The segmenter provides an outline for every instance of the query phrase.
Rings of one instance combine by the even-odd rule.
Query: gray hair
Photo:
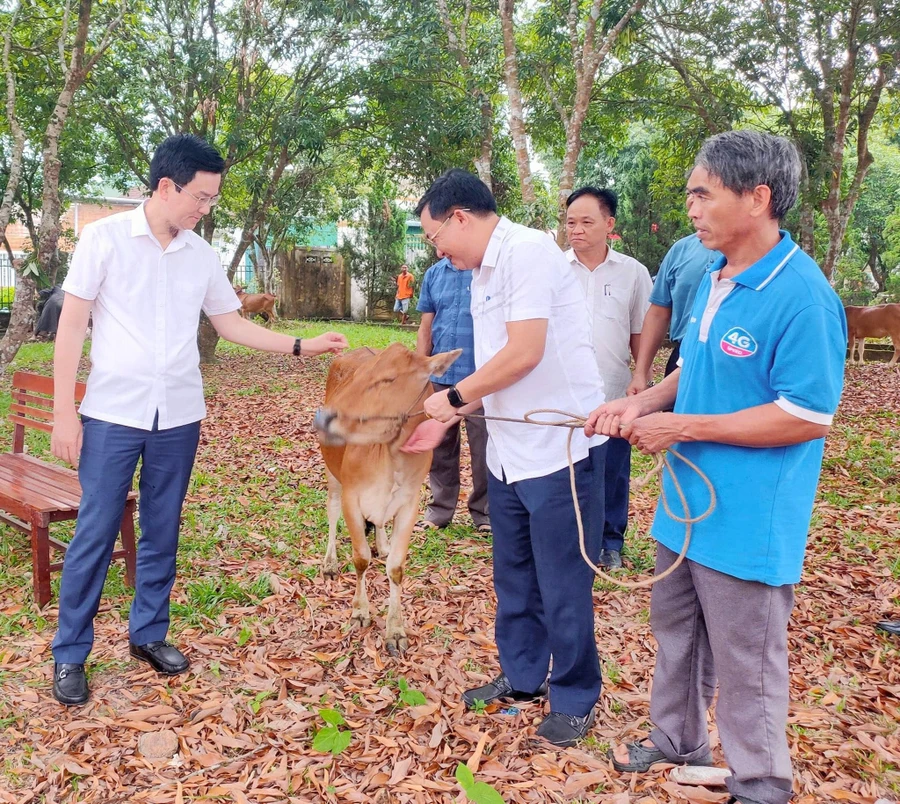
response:
[[[797,200],[801,168],[800,157],[794,144],[786,138],[747,130],[736,130],[722,133],[708,138],[703,144],[694,162],[694,167],[702,167],[710,174],[717,177],[726,188],[739,195],[750,192],[759,185],[767,185],[771,190],[770,213],[772,218],[781,221]]]

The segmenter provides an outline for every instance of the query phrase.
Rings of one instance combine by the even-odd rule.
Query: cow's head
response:
[[[394,343],[359,368],[327,401],[327,405],[316,412],[314,426],[322,443],[327,445],[388,443],[398,438],[406,422],[416,414],[421,414],[423,402],[432,392],[429,376],[442,376],[463,351],[459,349],[425,358],[400,344]]]

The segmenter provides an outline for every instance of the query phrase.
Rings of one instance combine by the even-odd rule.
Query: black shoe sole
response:
[[[160,669],[147,658],[137,654],[130,650],[129,652],[131,657],[139,661],[145,662],[153,668],[158,674],[166,676],[176,676],[187,672],[190,668],[190,663],[182,669],[171,671]]]
[[[575,746],[586,738],[596,722],[596,716],[587,725],[583,733],[578,736],[562,741],[556,742],[543,735],[536,734],[536,738],[540,741],[558,748],[567,748]]]
[[[521,705],[546,701],[547,693],[533,695],[535,696],[522,699],[517,699],[511,696],[500,696],[489,700],[475,699],[476,701],[480,701],[486,706],[497,704]],[[477,707],[474,700],[471,704],[463,698],[463,702],[468,710],[473,710]]]
[[[90,698],[90,692],[82,699],[67,699],[59,694],[55,688],[54,688],[52,692],[54,699],[58,702],[66,706],[81,706],[88,702]]]

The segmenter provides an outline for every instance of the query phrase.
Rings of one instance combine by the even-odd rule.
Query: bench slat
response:
[[[54,419],[54,415],[52,410],[47,410],[40,408],[30,407],[20,404],[12,403],[9,408],[10,414],[18,414],[22,416],[32,417],[46,421],[50,421],[52,423]]]
[[[41,486],[46,486],[48,490],[62,493],[68,496],[75,495],[81,497],[81,488],[77,474],[63,467],[40,462],[34,459],[17,461],[9,459],[8,454],[0,455],[0,467],[5,469],[23,482],[27,482],[30,487]]]
[[[14,373],[11,386],[13,390],[20,390],[36,392],[36,393],[46,395],[52,398],[54,394],[54,382],[52,377],[31,372],[19,371]],[[86,384],[82,382],[76,382],[75,387],[75,401],[79,402],[83,399],[86,389]]]
[[[23,426],[41,430],[45,432],[52,433],[53,427],[51,423],[37,421],[23,416],[10,414],[7,419],[14,425],[19,426]]]
[[[27,505],[39,511],[66,510],[79,507],[81,491],[79,486],[62,487],[62,484],[48,483],[46,477],[36,473],[23,473],[21,467],[12,466],[6,462],[0,462],[0,491],[6,496],[18,498]]]
[[[15,466],[25,464],[25,471],[35,474],[39,474],[44,481],[59,489],[67,491],[74,489],[80,497],[81,489],[77,471],[66,466],[50,463],[26,454],[0,453],[0,465],[8,464]],[[136,490],[130,490],[127,498],[137,498]]]
[[[5,491],[9,494],[12,486],[29,488],[33,492],[44,495],[48,501],[57,504],[56,508],[40,507],[41,511],[68,510],[78,507],[82,492],[77,472],[67,467],[47,463],[28,455],[8,453],[0,453],[0,485],[6,485]],[[130,490],[128,498],[137,498],[137,491]]]
[[[13,400],[24,405],[53,409],[53,397],[36,396],[23,391],[13,390],[11,394]]]

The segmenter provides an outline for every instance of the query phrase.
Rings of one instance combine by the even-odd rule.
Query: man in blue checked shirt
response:
[[[463,353],[439,380],[431,378],[435,393],[448,389],[475,372],[472,316],[470,309],[470,286],[473,272],[457,270],[445,257],[425,271],[417,307],[422,316],[417,338],[417,352],[426,356],[462,348]],[[448,430],[441,444],[434,450],[429,479],[432,497],[423,522],[426,527],[443,528],[451,522],[456,509],[460,488],[460,425],[456,424]],[[488,511],[486,455],[487,431],[484,419],[468,418],[465,425],[470,449],[473,489],[467,504],[475,526],[479,531],[490,532]],[[482,407],[476,413],[483,414]]]

